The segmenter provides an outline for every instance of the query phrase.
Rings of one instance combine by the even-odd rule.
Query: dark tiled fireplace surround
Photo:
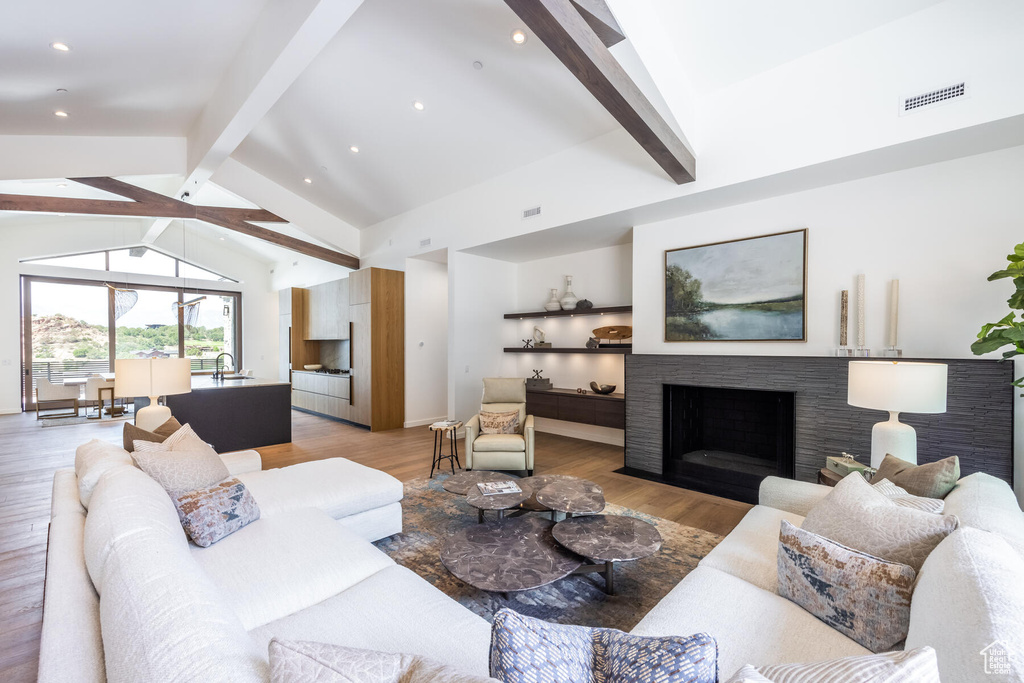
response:
[[[868,462],[872,425],[887,418],[884,412],[855,408],[846,404],[848,359],[825,357],[655,355],[626,356],[626,411],[625,466],[622,472],[755,503],[757,485],[767,472],[813,482],[827,455],[849,452]],[[946,413],[934,415],[902,414],[900,419],[917,429],[919,462],[924,463],[958,454],[963,475],[981,470],[1011,483],[1013,475],[1013,363],[975,359],[948,359],[948,388]],[[673,427],[665,417],[679,414],[699,396],[712,405],[714,416],[702,418],[705,428],[712,423],[710,442],[692,442],[694,423],[684,430],[682,418]],[[722,459],[754,466],[702,469],[708,465],[722,465]],[[767,411],[758,418],[752,411],[759,407]],[[732,407],[735,413],[731,418],[721,416]],[[792,425],[792,435],[784,434],[787,422]],[[715,431],[715,421],[725,428]],[[779,412],[770,412],[774,402]]]

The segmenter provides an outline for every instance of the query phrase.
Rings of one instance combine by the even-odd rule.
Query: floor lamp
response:
[[[915,464],[917,460],[916,435],[914,428],[899,421],[899,413],[942,413],[946,411],[947,377],[947,365],[940,363],[885,361],[851,361],[849,365],[848,386],[848,405],[890,412],[889,420],[875,424],[872,430],[871,467],[878,469],[885,455],[889,454]]]
[[[135,411],[135,424],[141,429],[153,431],[172,417],[169,407],[158,405],[158,398],[162,396],[187,393],[191,392],[191,359],[165,358],[167,359],[115,359],[115,396],[132,398],[144,396],[149,398],[150,405]]]

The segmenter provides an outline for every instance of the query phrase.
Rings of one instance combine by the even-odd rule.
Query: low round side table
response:
[[[630,516],[608,515],[592,515],[566,519],[556,524],[552,530],[553,537],[559,544],[577,554],[595,563],[581,566],[572,572],[576,574],[595,572],[603,572],[605,579],[605,592],[614,596],[614,566],[616,562],[640,559],[651,555],[661,548],[662,538],[656,527],[648,522]]]
[[[601,487],[595,483],[584,479],[574,478],[556,480],[545,485],[536,492],[535,499],[543,508],[564,513],[570,518],[576,515],[589,515],[598,513],[604,510],[606,503]]]
[[[475,484],[467,493],[466,498],[467,503],[478,510],[478,523],[483,523],[485,510],[497,510],[499,520],[504,519],[507,510],[517,508],[531,496],[531,492],[522,488],[518,493],[484,495]]]
[[[456,464],[461,470],[461,464],[458,457],[456,433],[463,424],[460,420],[455,422],[435,423],[429,426],[430,431],[433,432],[434,440],[430,478],[432,478],[435,468],[440,472],[443,460],[448,460],[454,476]],[[446,433],[449,437],[450,447],[449,454],[443,454],[443,444]]]

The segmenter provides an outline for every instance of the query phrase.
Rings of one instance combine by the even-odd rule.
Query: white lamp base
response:
[[[917,464],[916,433],[914,428],[897,420],[899,412],[890,412],[890,420],[875,424],[872,430],[871,455],[871,467],[877,469],[881,464],[886,454],[902,459],[913,464]]]
[[[153,431],[171,418],[171,410],[166,406],[158,405],[158,397],[149,397],[150,401],[150,405],[136,411],[135,422],[136,426],[147,431]]]

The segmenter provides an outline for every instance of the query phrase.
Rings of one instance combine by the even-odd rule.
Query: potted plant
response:
[[[1013,252],[1007,256],[1008,264],[1004,269],[994,272],[988,278],[989,282],[1012,277],[1016,289],[1007,301],[1011,310],[1006,316],[997,322],[984,324],[978,335],[978,339],[970,346],[974,355],[982,355],[1009,345],[1010,349],[1003,352],[1003,358],[1008,359],[1024,353],[1024,320],[1017,320],[1017,311],[1024,310],[1024,242],[1015,246]],[[1024,388],[1024,376],[1013,381],[1013,385],[1019,388]]]

